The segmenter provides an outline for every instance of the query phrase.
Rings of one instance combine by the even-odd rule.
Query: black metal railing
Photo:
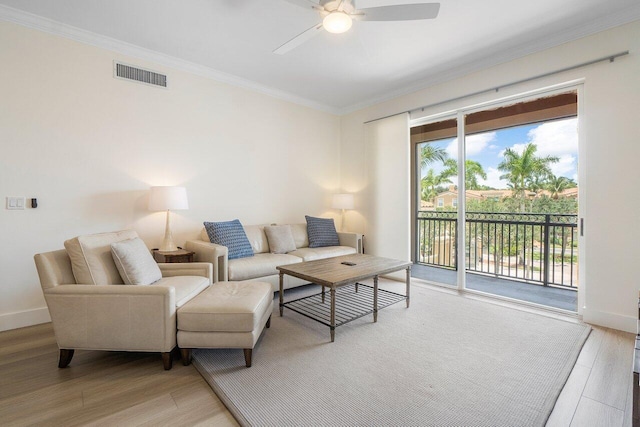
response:
[[[466,216],[465,267],[468,272],[498,276],[535,283],[575,288],[578,284],[577,214],[549,214],[468,212]],[[417,245],[418,263],[437,267],[458,269],[457,242],[457,212],[419,211],[417,218]]]

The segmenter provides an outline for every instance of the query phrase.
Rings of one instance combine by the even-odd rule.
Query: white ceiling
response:
[[[105,45],[121,51],[212,76],[217,79],[247,87],[327,111],[343,113],[470,72],[612,27],[640,19],[640,0],[442,0],[439,16],[435,20],[392,22],[356,22],[348,33],[337,35],[326,32],[284,55],[273,55],[273,49],[320,21],[317,13],[281,0],[0,0],[0,19],[6,19],[97,44],[99,39],[106,40]],[[359,8],[418,2],[421,0],[356,0]]]

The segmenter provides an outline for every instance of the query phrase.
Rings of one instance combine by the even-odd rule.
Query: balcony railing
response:
[[[540,284],[576,288],[578,284],[577,215],[573,214],[490,213],[476,212],[468,212],[466,216],[465,267],[468,272],[491,275]],[[417,245],[418,263],[436,267],[458,269],[457,242],[457,212],[419,211],[417,221]]]

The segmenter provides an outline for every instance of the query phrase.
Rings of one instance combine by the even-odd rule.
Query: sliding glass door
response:
[[[411,137],[415,147],[416,168],[415,251],[415,275],[438,283],[572,311],[577,311],[578,267],[578,161],[577,92],[573,90],[547,96],[517,101],[495,107],[458,112],[457,117],[425,123],[411,128]],[[458,132],[458,125],[464,123],[464,132]]]

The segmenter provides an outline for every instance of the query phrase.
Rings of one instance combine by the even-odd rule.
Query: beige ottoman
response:
[[[265,327],[270,328],[270,318],[273,308],[273,292],[271,284],[263,282],[217,282],[178,309],[177,314],[177,343],[181,350],[183,364],[188,365],[191,361],[191,350],[197,348],[243,348],[247,368],[251,366],[252,350]]]

